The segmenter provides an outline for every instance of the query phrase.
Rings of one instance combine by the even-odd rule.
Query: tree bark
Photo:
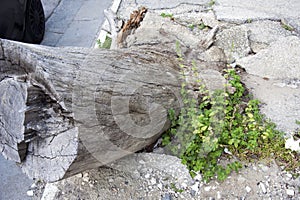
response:
[[[155,141],[170,125],[167,115],[168,110],[172,108],[178,113],[181,104],[179,94],[181,84],[179,72],[174,55],[144,49],[114,50],[75,48],[57,48],[26,44],[4,40],[0,40],[0,150],[5,157],[19,163],[24,172],[32,178],[52,182],[86,170],[107,164],[127,155],[142,149]]]

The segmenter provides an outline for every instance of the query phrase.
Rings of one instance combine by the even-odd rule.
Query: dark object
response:
[[[45,30],[45,20],[44,11],[40,0],[1,0],[0,7],[0,38],[2,38],[19,41],[30,43],[35,43],[37,44],[41,42],[43,38]]]

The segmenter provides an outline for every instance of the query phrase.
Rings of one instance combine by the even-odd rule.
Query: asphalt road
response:
[[[46,24],[46,31],[42,44],[50,46],[68,46],[91,47],[94,45],[97,35],[104,20],[103,10],[111,6],[112,0],[78,0],[74,1],[64,0],[42,0],[44,6],[45,14],[47,19]],[[4,157],[0,154],[0,200],[31,200],[32,198],[27,195],[27,192],[33,183],[33,181],[28,178],[15,163],[4,159]]]
[[[62,0],[56,8],[46,23],[46,32],[42,44],[49,46],[68,46],[87,47],[91,47],[94,45],[102,24],[103,24],[104,18],[103,10],[107,8],[112,4],[112,0],[80,0],[72,1]]]

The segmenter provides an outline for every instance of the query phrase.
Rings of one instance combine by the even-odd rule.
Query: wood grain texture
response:
[[[70,48],[57,48],[25,44],[0,39],[0,150],[6,158],[19,162],[24,172],[33,178],[40,179],[50,182],[55,181],[86,170],[110,163],[117,159],[142,149],[156,140],[169,126],[167,111],[172,108],[179,112],[180,102],[180,76],[177,68],[178,64],[173,56],[148,49],[131,49],[115,51],[100,49]]]

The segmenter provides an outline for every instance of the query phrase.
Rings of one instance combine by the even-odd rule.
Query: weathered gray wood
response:
[[[171,56],[150,50],[123,50],[115,51],[99,49],[69,48],[56,48],[24,44],[0,39],[0,149],[3,155],[9,159],[19,162],[24,172],[33,178],[40,179],[50,182],[64,178],[82,171],[104,165],[139,150],[152,143],[170,126],[167,117],[167,110],[173,107],[178,113],[180,105],[179,95],[180,83],[176,60]]]

